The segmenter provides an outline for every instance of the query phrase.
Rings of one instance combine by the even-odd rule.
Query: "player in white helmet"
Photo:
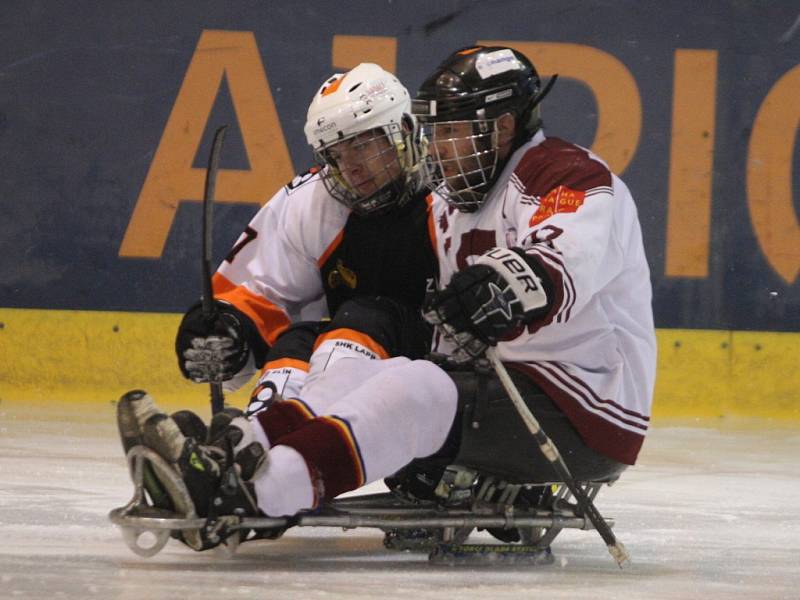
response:
[[[192,307],[183,318],[175,345],[183,374],[199,383],[222,377],[228,390],[246,381],[257,366],[263,369],[247,418],[226,412],[218,414],[207,431],[201,420],[186,410],[167,418],[144,392],[129,392],[117,404],[124,447],[146,443],[174,464],[193,496],[178,502],[151,477],[148,491],[161,507],[206,515],[226,464],[222,453],[212,447],[231,438],[239,470],[236,493],[213,505],[255,514],[288,515],[395,472],[413,458],[434,454],[445,440],[457,408],[454,386],[439,368],[419,358],[429,351],[432,330],[420,317],[427,287],[437,277],[426,171],[427,154],[406,90],[394,76],[374,64],[363,64],[344,74],[333,75],[319,88],[310,105],[305,132],[319,165],[280,190],[254,217],[214,277],[215,301],[221,317],[217,324],[206,324],[199,306]],[[202,536],[187,534],[183,540],[198,550],[210,544]],[[415,397],[409,398],[404,382],[415,381]],[[265,449],[269,449],[268,467],[264,466]]]
[[[361,214],[373,214],[408,202],[419,189],[426,175],[425,148],[416,121],[411,114],[409,93],[399,81],[376,65],[368,63],[358,66],[349,73],[335,75],[324,83],[310,105],[305,129],[306,139],[325,168],[320,176],[328,192],[341,203]]]
[[[347,340],[359,352],[375,355],[420,355],[428,348],[429,330],[420,336],[421,327],[405,327],[400,332],[380,325],[382,314],[395,323],[416,321],[428,281],[435,277],[436,262],[429,232],[425,148],[406,88],[391,74],[368,62],[326,80],[311,100],[304,132],[319,164],[277,192],[250,223],[214,277],[214,292],[222,319],[212,328],[204,321],[199,304],[192,307],[183,319],[176,342],[179,364],[185,376],[200,383],[212,379],[219,370],[229,390],[248,380],[256,368],[265,368],[264,382],[288,395],[298,392],[312,361],[316,372],[329,362],[333,342]],[[289,327],[297,324],[301,310],[305,319],[333,318],[324,333],[327,343],[316,341],[319,325],[302,324],[292,337],[273,348]],[[310,359],[309,342],[318,343],[317,357]],[[346,354],[341,344],[334,359]],[[280,372],[272,374],[271,362]]]

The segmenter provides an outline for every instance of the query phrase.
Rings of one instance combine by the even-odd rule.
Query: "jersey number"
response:
[[[314,175],[320,171],[319,167],[314,166],[304,173],[296,176],[294,179],[285,185],[287,195],[289,195],[305,183],[311,179]]]

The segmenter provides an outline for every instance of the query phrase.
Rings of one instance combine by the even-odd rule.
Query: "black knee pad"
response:
[[[353,329],[370,337],[384,348],[390,356],[404,356],[414,359],[425,357],[430,348],[432,337],[432,329],[422,318],[420,313],[400,302],[385,296],[365,296],[345,301],[328,324],[326,331],[342,328]]]
[[[312,353],[314,344],[318,335],[327,327],[327,322],[313,321],[302,321],[293,324],[284,332],[279,337],[269,351],[266,358],[266,363],[284,358],[289,358],[308,362]]]

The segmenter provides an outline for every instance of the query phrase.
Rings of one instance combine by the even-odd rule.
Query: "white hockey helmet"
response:
[[[324,167],[321,174],[324,185],[333,197],[359,214],[375,214],[393,206],[405,204],[424,185],[427,175],[427,151],[416,118],[412,115],[410,94],[396,77],[375,64],[363,63],[346,73],[334,75],[325,81],[315,95],[309,107],[304,131],[317,159]],[[375,155],[366,158],[364,163],[384,165],[382,174],[374,171],[368,176],[376,183],[371,188],[362,181],[355,185],[337,162],[341,153],[337,151],[337,144],[354,144],[361,148],[380,148]],[[380,154],[381,161],[369,161]],[[359,193],[358,189],[370,191]]]

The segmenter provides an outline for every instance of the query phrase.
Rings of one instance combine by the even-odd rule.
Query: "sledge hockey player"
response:
[[[374,64],[365,63],[344,74],[336,74],[323,83],[310,104],[304,133],[320,164],[279,191],[255,216],[216,273],[213,281],[216,304],[222,319],[209,326],[198,303],[184,315],[175,343],[179,364],[184,376],[200,383],[222,378],[226,390],[235,390],[251,378],[257,367],[263,370],[250,407],[251,412],[268,404],[275,392],[293,398],[307,381],[344,356],[422,356],[429,350],[431,330],[419,316],[427,285],[434,280],[437,266],[430,231],[425,146],[411,108],[409,93],[394,76]],[[323,324],[318,319],[330,316],[331,322]]]
[[[209,326],[197,304],[183,317],[175,344],[182,373],[196,382],[224,379],[228,390],[242,385],[262,363],[265,368],[250,405],[255,427],[230,410],[217,415],[208,430],[198,416],[184,410],[168,418],[143,391],[126,393],[117,407],[125,451],[135,445],[146,445],[177,466],[194,497],[182,497],[166,478],[159,483],[148,477],[148,492],[158,507],[206,517],[209,495],[218,492],[221,474],[233,466],[219,447],[232,439],[238,463],[235,502],[217,503],[219,507],[275,515],[291,514],[366,483],[366,473],[391,474],[413,458],[430,455],[440,448],[456,412],[455,388],[438,367],[410,360],[429,351],[432,329],[422,321],[420,310],[428,284],[435,279],[437,265],[430,233],[425,146],[406,90],[394,76],[371,64],[362,64],[346,74],[333,76],[320,87],[309,108],[305,133],[322,167],[296,179],[272,198],[252,221],[214,277],[215,300],[221,319]],[[400,391],[408,380],[406,366],[413,366],[418,391],[414,399],[388,407],[379,397],[387,387]],[[195,533],[181,538],[197,550],[208,546],[210,541]],[[429,425],[415,423],[416,415],[430,411],[435,415]],[[375,419],[390,424],[389,430],[373,435]],[[265,447],[271,449],[267,469],[262,467]],[[371,453],[375,444],[398,450]],[[327,313],[333,316],[328,324],[317,321]],[[318,309],[322,297],[328,311]],[[344,390],[361,392],[352,398]]]
[[[438,192],[448,204],[432,203],[440,271],[439,290],[426,305],[426,317],[438,326],[433,348],[464,368],[445,370],[425,360],[339,361],[302,392],[328,397],[327,418],[309,410],[289,436],[273,438],[261,420],[232,419],[221,432],[230,449],[223,460],[214,446],[204,447],[183,436],[174,421],[158,413],[147,396],[132,394],[126,399],[153,448],[174,464],[188,490],[187,506],[201,516],[217,511],[276,516],[308,509],[345,491],[388,475],[411,461],[398,478],[404,482],[425,481],[431,464],[451,463],[519,483],[559,480],[522,423],[494,374],[478,364],[486,347],[495,346],[500,357],[512,370],[516,386],[578,481],[611,481],[636,459],[648,426],[655,367],[655,347],[649,276],[635,206],[626,185],[589,151],[543,134],[538,104],[547,92],[529,60],[512,49],[475,47],[461,50],[448,57],[422,85],[419,95],[431,133]],[[217,543],[198,531],[196,549]],[[290,435],[295,460],[290,462],[283,447]],[[511,541],[515,532],[493,532]],[[338,426],[340,434],[320,434]]]
[[[435,166],[434,185],[448,206],[434,203],[441,290],[428,303],[425,316],[438,327],[433,350],[463,362],[481,357],[488,346],[497,346],[498,357],[510,367],[518,389],[578,481],[609,480],[634,463],[647,431],[654,384],[656,349],[651,303],[652,290],[635,203],[625,183],[589,150],[543,134],[540,105],[555,79],[543,88],[533,64],[522,54],[510,48],[475,46],[453,52],[421,85],[415,103],[430,143]],[[480,428],[464,426],[457,463],[485,472],[504,474],[520,481],[539,481],[555,477],[548,463],[532,443],[496,377],[490,375],[483,398],[469,409],[481,412]],[[467,371],[452,374],[462,398],[481,385],[481,374]]]

